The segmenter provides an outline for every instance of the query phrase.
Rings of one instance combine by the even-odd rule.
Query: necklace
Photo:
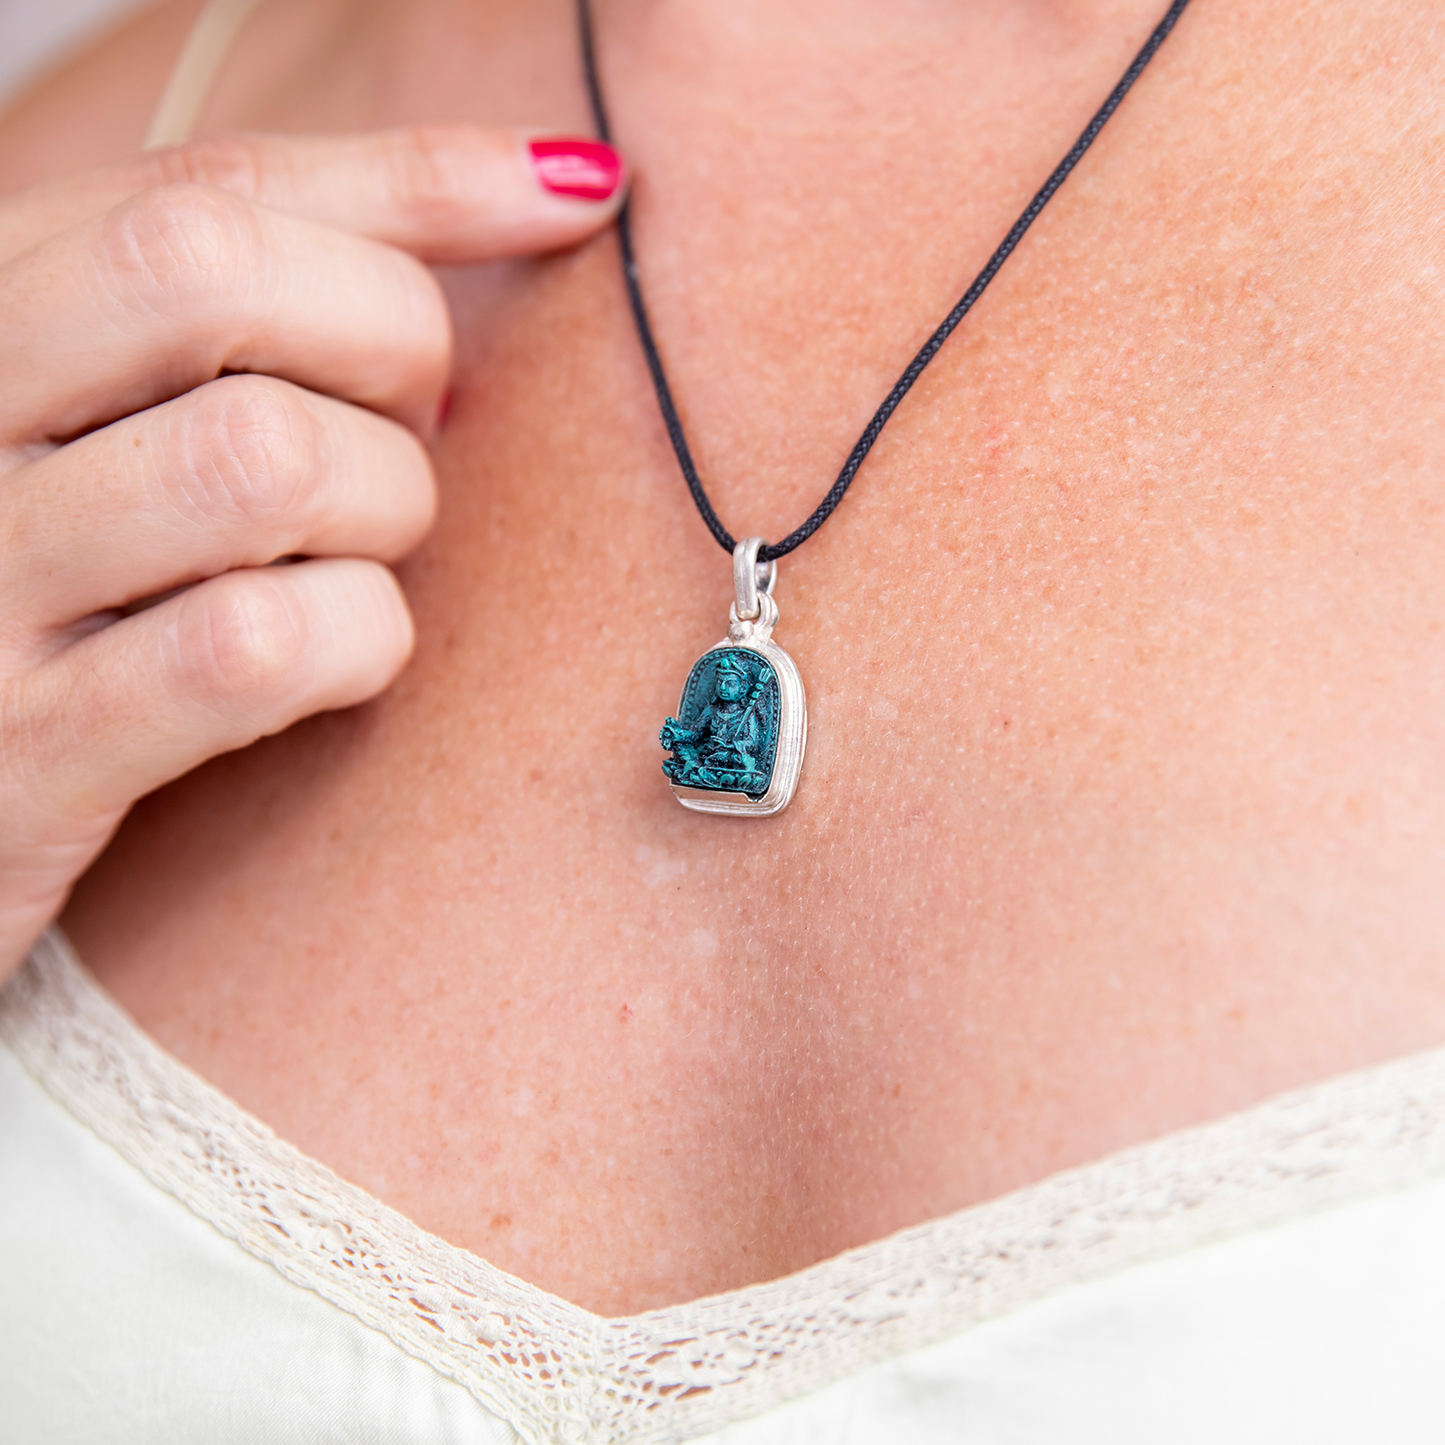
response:
[[[773,596],[778,560],[806,541],[833,514],[880,433],[908,391],[992,280],[1042,210],[1081,159],[1176,24],[1189,0],[1175,0],[1097,113],[1019,217],[971,285],[906,368],[870,420],[823,500],[803,524],[775,545],[753,535],[737,541],[722,524],[703,487],[686,440],[641,293],[628,204],[619,212],[617,227],[624,279],[633,315],[671,443],[696,508],[719,546],[732,553],[735,599],[729,610],[728,636],[697,659],[684,683],[676,717],[666,719],[658,739],[670,753],[662,767],[682,805],[701,812],[766,816],[781,812],[791,800],[799,780],[807,736],[806,695],[797,666],[771,636],[780,614]],[[598,135],[604,141],[612,140],[596,62],[590,0],[576,0],[580,47],[589,98]]]

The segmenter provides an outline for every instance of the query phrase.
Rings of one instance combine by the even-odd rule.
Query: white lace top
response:
[[[475,1438],[556,1441],[668,1442],[695,1439],[944,1340],[1070,1286],[1215,1240],[1445,1175],[1445,1052],[1426,1054],[1285,1096],[1233,1117],[1172,1136],[852,1251],[784,1279],[629,1318],[605,1319],[541,1291],[424,1232],[291,1147],[149,1041],[100,989],[52,932],[0,997],[0,1037],[28,1076],[126,1164],[269,1269],[390,1341],[390,1348],[461,1385],[501,1433]],[[23,1183],[0,1155],[0,1210]],[[852,1439],[852,1435],[802,1434],[778,1439]],[[1445,1224],[1443,1188],[1431,1217]]]

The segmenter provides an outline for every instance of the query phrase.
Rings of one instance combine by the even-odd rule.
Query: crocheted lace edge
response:
[[[704,1435],[1074,1284],[1195,1245],[1417,1182],[1445,1171],[1445,1049],[1415,1056],[1296,1091],[1216,1122],[1190,1128],[858,1248],[782,1279],[635,1316],[606,1319],[552,1296],[431,1235],[292,1147],[153,1043],[83,969],[58,931],[50,931],[0,997],[0,1038],[50,1094],[152,1181],[288,1279],[325,1297],[466,1389],[531,1445],[605,1440],[663,1445]]]

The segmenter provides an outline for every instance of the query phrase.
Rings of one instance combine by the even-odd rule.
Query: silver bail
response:
[[[770,596],[775,583],[777,570],[776,561],[758,562],[757,554],[765,542],[760,536],[741,539],[736,545],[733,554],[733,569],[736,599],[735,615],[738,620],[751,621],[760,618],[762,608],[759,596],[760,591]]]

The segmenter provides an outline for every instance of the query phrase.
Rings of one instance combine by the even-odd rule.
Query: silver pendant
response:
[[[672,755],[662,764],[676,798],[688,809],[717,814],[771,816],[786,808],[797,787],[807,736],[806,698],[800,674],[790,656],[770,638],[780,614],[772,595],[777,564],[756,561],[762,538],[739,541],[732,557],[736,599],[730,607],[728,637],[697,659],[683,687],[677,715],[666,719],[659,738]]]

